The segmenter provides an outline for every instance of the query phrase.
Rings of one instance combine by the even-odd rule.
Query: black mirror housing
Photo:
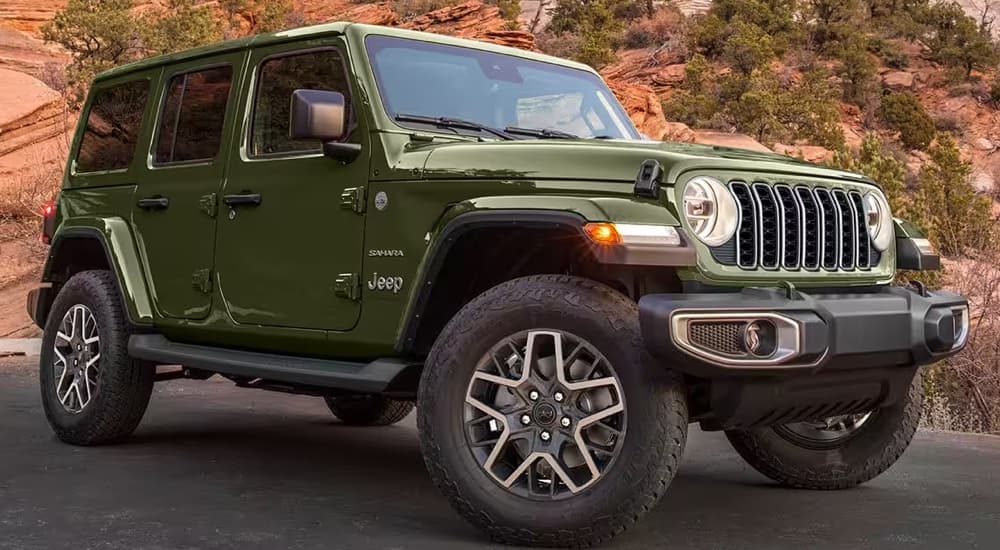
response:
[[[291,98],[289,135],[292,139],[307,140],[318,140],[324,142],[338,141],[345,137],[347,129],[347,121],[346,102],[343,94],[332,91],[300,89],[293,92]]]

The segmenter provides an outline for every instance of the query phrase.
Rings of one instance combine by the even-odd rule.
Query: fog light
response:
[[[777,347],[777,331],[775,326],[772,322],[765,320],[755,320],[746,324],[743,333],[743,346],[747,353],[759,358],[765,358],[773,355]]]

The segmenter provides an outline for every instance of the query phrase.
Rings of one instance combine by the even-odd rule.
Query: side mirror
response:
[[[292,139],[303,140],[317,140],[322,142],[324,154],[343,162],[353,161],[361,152],[361,145],[338,142],[346,136],[348,124],[345,96],[339,92],[319,90],[300,89],[293,91],[291,98],[289,135]]]

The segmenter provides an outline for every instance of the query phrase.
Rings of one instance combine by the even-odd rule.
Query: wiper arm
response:
[[[541,138],[576,139],[580,139],[579,136],[564,131],[549,129],[537,129],[509,126],[504,129],[504,131],[511,134],[526,135]]]
[[[474,130],[486,132],[506,140],[514,140],[516,138],[508,132],[475,122],[462,119],[447,117],[434,117],[418,115],[404,114],[397,114],[394,119],[401,122],[412,122],[428,124],[448,128]]]

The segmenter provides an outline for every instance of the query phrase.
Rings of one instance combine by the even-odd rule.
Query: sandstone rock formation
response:
[[[47,72],[57,75],[61,75],[63,67],[67,61],[68,57],[64,52],[35,38],[15,29],[0,26],[0,68],[8,69],[27,73],[40,78]]]
[[[38,36],[42,26],[53,18],[57,12],[65,8],[68,0],[3,0],[0,4],[0,25],[10,28],[26,32],[34,36]]]
[[[66,110],[61,96],[30,75],[0,68],[0,193],[11,178],[17,178],[25,168],[35,168],[52,163],[61,163],[66,149],[66,134],[72,123],[68,121]]]
[[[497,6],[488,6],[477,0],[472,0],[455,6],[443,8],[417,17],[401,24],[403,28],[432,32],[485,41],[528,50],[535,49],[534,35],[526,31],[508,28],[508,22],[503,19]]]
[[[651,139],[660,140],[669,128],[662,109],[661,101],[650,86],[642,84],[633,84],[617,80],[606,80],[612,91],[625,108],[637,129]]]

